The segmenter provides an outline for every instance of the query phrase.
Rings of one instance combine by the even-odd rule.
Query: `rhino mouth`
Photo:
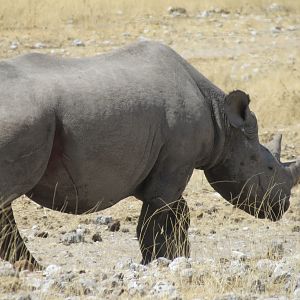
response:
[[[257,176],[253,176],[243,187],[236,200],[235,206],[256,217],[260,219],[268,219],[272,221],[277,221],[281,219],[283,215],[287,210],[289,208],[290,204],[289,200],[291,193],[290,194],[291,186],[287,183],[276,183],[275,174],[270,178],[265,178],[264,174],[257,174]]]
[[[241,207],[242,206],[236,206],[238,207],[251,215],[255,216],[256,218],[263,219],[268,219],[272,221],[277,221],[281,219],[284,214],[288,209],[290,205],[289,196],[285,196],[283,199],[279,199],[274,205],[267,204],[257,208],[252,205],[245,206]]]

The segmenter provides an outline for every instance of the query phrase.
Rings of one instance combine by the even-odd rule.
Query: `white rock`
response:
[[[141,283],[136,280],[130,280],[127,286],[128,291],[131,296],[138,294],[141,296],[145,295],[145,288],[144,284]]]
[[[51,264],[44,270],[43,275],[47,277],[45,278],[53,278],[55,277],[61,272],[62,268],[60,266],[53,264]]]
[[[190,283],[192,282],[194,272],[192,268],[187,268],[180,271],[180,278]]]
[[[294,299],[296,300],[300,299],[300,286],[298,289],[297,287],[293,293]]]
[[[108,40],[106,40],[101,43],[104,45],[112,45],[112,41]]]
[[[101,280],[101,284],[103,288],[112,289],[119,286],[119,279],[111,278],[107,278],[109,279],[106,279],[102,281]]]
[[[13,277],[18,275],[18,272],[14,269],[13,265],[8,262],[4,261],[2,262],[0,262],[0,277],[5,277],[5,276],[9,277]]]
[[[126,258],[119,260],[114,267],[114,269],[119,270],[120,270],[130,269],[130,266],[133,262],[132,258]]]
[[[83,242],[85,241],[84,234],[84,230],[82,229],[77,229],[76,231],[72,231],[64,234],[61,238],[61,242],[66,245],[70,245],[70,244]]]
[[[136,263],[132,262],[134,263],[131,263],[129,267],[131,268],[129,269],[135,271],[139,272],[143,272],[147,271],[148,267],[144,265]]]
[[[74,39],[76,40],[73,40],[72,44],[74,45],[72,46],[83,47],[85,46],[84,42],[79,39]]]
[[[16,41],[15,41],[10,44],[10,48],[11,50],[15,50],[18,49],[19,45],[20,44]]]
[[[76,230],[76,234],[83,237],[85,233],[86,234],[88,232],[87,229],[83,228],[77,228]]]
[[[139,278],[139,273],[136,271],[130,270],[126,270],[122,272],[123,276],[123,281],[128,281]]]
[[[15,299],[19,300],[32,300],[32,296],[31,298],[30,294],[22,294],[24,295],[19,295],[18,298]]]
[[[150,265],[152,267],[168,267],[171,262],[172,261],[168,259],[163,257],[160,257],[156,259],[151,262]]]
[[[291,277],[292,268],[288,265],[282,262],[281,262],[279,263],[278,263],[273,272],[272,277],[274,281],[274,283],[278,283],[283,282],[288,283],[286,282],[290,281]]]
[[[110,216],[97,216],[95,220],[95,223],[98,224],[103,225],[107,225],[113,221],[113,218]]]
[[[259,270],[261,272],[268,274],[268,276],[271,276],[272,272],[273,273],[276,266],[276,263],[274,261],[267,259],[262,259],[258,261],[256,265],[257,270]]]
[[[34,44],[33,48],[38,49],[46,48],[46,45],[45,44],[41,42],[38,42]]]
[[[144,36],[139,36],[138,39],[140,41],[150,41],[151,39]]]
[[[49,293],[52,288],[56,285],[56,281],[52,279],[51,279],[44,281],[41,288],[41,292],[46,294]]]
[[[273,12],[277,12],[283,10],[283,6],[280,5],[274,2],[274,3],[271,4],[267,9],[268,11]]]
[[[60,280],[63,282],[71,282],[76,276],[76,274],[71,271],[66,271],[68,272],[65,272],[61,274],[60,275]]]
[[[240,276],[242,277],[248,272],[249,266],[245,264],[239,260],[232,260],[228,269],[227,270],[229,276]]]
[[[135,280],[130,280],[128,283],[127,288],[128,286],[128,289],[137,287],[138,285],[138,281],[134,279]]]
[[[300,290],[300,273],[299,273],[296,278],[295,283],[295,289],[299,288]]]
[[[127,286],[127,288],[129,292],[130,295],[133,296],[135,294],[138,287],[138,284],[136,280],[130,280]]]
[[[245,63],[241,65],[241,70],[244,70],[250,67],[250,64],[249,63]]]
[[[216,298],[216,300],[241,300],[242,298],[238,295],[231,293],[227,294],[226,294],[222,296]]]
[[[297,30],[297,27],[292,25],[288,26],[286,29],[289,31],[293,31]]]
[[[168,7],[168,13],[173,16],[175,17],[180,16],[185,16],[187,13],[186,9],[182,7]]]
[[[123,34],[122,32],[122,36],[126,37],[130,37],[132,35],[128,32],[124,32]]]
[[[78,231],[78,229],[82,229],[84,234],[86,234],[90,232],[90,231],[87,227],[86,229],[86,225],[82,224],[78,224],[77,229]]]
[[[263,269],[269,268],[267,269],[272,268],[274,270],[276,266],[276,263],[275,262],[268,259],[261,259],[259,260],[258,260],[256,264],[256,268],[260,270],[265,270]]]
[[[242,261],[246,261],[248,259],[247,255],[246,255],[242,252],[238,251],[234,251],[233,249],[232,254],[232,258]]]
[[[182,270],[182,269],[191,268],[191,264],[186,257],[176,257],[169,265],[169,267],[172,272],[176,272]]]
[[[37,225],[33,225],[31,229],[32,231],[36,231],[40,230],[40,227]]]
[[[280,296],[265,297],[264,296],[263,300],[286,300],[291,299],[284,296],[282,296],[278,295]]]
[[[281,28],[277,26],[273,27],[270,29],[273,34],[280,33],[281,32]]]
[[[155,284],[150,293],[160,298],[160,297],[164,297],[168,298],[172,296],[177,293],[177,292],[173,284],[170,283],[165,281],[160,281]]]
[[[37,290],[41,289],[42,286],[44,281],[42,279],[33,277],[29,277],[31,278],[26,278],[26,283],[28,286],[29,287],[33,290]]]
[[[83,289],[84,293],[85,294],[89,294],[95,291],[97,287],[97,284],[95,280],[90,278],[80,278],[79,281],[79,283]]]
[[[209,11],[205,10],[203,11],[196,16],[199,18],[201,18],[199,17],[204,18],[209,17],[210,13]]]

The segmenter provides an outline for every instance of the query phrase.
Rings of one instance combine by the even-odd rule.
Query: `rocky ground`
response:
[[[191,259],[179,258],[171,262],[162,258],[146,266],[139,265],[140,255],[135,230],[141,204],[132,197],[109,209],[88,215],[74,216],[48,210],[36,205],[23,196],[13,204],[17,222],[30,250],[46,270],[38,272],[17,271],[8,263],[0,262],[0,299],[129,299],[133,298],[196,299],[300,299],[300,186],[293,190],[291,207],[281,221],[274,223],[264,220],[258,220],[232,207],[210,188],[202,172],[196,170],[185,192],[191,211],[190,237],[192,252]],[[118,12],[102,21],[98,26],[87,28],[71,20],[57,28],[1,29],[0,44],[0,57],[4,58],[30,52],[39,52],[76,57],[102,53],[137,40],[155,39],[170,45],[218,86],[227,91],[237,88],[243,89],[249,93],[252,100],[251,106],[259,118],[261,141],[266,142],[275,131],[284,134],[283,159],[292,159],[300,155],[300,15],[280,5],[271,4],[262,9],[233,11],[216,8],[202,11],[166,10],[156,15],[146,14],[134,17]]]

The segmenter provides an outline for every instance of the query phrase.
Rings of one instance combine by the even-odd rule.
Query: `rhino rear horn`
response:
[[[282,134],[275,134],[272,140],[266,146],[273,155],[278,161],[280,161],[281,149]]]
[[[295,185],[300,182],[300,159],[298,159],[298,160],[284,164],[287,168],[292,176],[293,181],[293,185]]]

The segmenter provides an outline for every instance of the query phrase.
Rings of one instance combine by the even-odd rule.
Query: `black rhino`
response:
[[[225,94],[170,48],[157,42],[140,42],[110,53],[91,58],[68,59],[38,54],[29,54],[0,62],[0,204],[1,208],[0,239],[0,257],[13,262],[22,259],[26,259],[38,265],[27,249],[17,229],[11,206],[13,200],[24,194],[42,206],[75,214],[104,209],[131,195],[141,200],[143,204],[137,231],[144,264],[159,256],[171,258],[189,254],[189,245],[187,235],[189,224],[189,211],[182,194],[194,169],[202,169],[213,188],[232,204],[257,217],[278,220],[288,208],[291,189],[300,179],[300,160],[288,163],[280,163],[280,137],[268,148],[259,143],[256,117],[249,109],[249,96],[240,90]]]

